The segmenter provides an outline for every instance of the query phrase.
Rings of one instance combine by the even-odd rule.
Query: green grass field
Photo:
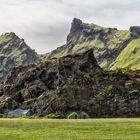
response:
[[[0,140],[140,140],[140,119],[97,119],[77,120],[62,120],[42,119],[12,119],[0,119]]]

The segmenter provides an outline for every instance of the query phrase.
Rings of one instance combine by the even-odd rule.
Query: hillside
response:
[[[78,19],[73,19],[71,30],[67,38],[67,43],[52,52],[40,56],[25,43],[23,39],[21,39],[13,33],[6,33],[0,37],[0,64],[1,62],[0,80],[6,80],[0,83],[0,113],[5,114],[15,111],[17,109],[21,111],[23,110],[28,111],[28,115],[39,115],[43,116],[52,114],[58,116],[65,117],[71,112],[79,115],[84,112],[87,116],[96,117],[136,117],[140,116],[140,86],[140,74],[139,65],[140,55],[139,57],[140,49],[139,42],[140,44],[140,27],[135,26],[130,28],[130,31],[117,30],[116,28],[106,28],[93,24],[87,24]],[[116,69],[118,68],[125,68],[123,69]]]
[[[100,66],[107,70],[112,69],[123,68],[127,68],[135,70],[136,69],[140,69],[140,59],[139,55],[140,45],[139,46],[140,38],[140,27],[134,26],[135,27],[130,27],[130,30],[119,30],[115,28],[107,28],[99,26],[95,24],[90,24],[84,23],[79,19],[74,18],[72,24],[70,32],[67,38],[67,40],[66,44],[61,47],[58,48],[45,57],[47,58],[45,59],[55,58],[53,57],[57,58],[68,55],[69,54],[73,54],[77,53],[82,52],[91,48],[95,49],[94,50],[94,54],[97,61]]]
[[[18,66],[23,65],[21,66],[28,65],[34,63],[38,63],[40,60],[39,56],[37,54],[34,50],[30,49],[30,48],[24,41],[24,40],[19,38],[16,34],[11,32],[12,33],[6,33],[1,36],[0,37],[0,81],[3,80],[5,80],[8,75],[9,75],[13,68]]]
[[[119,67],[120,68],[136,69],[140,69],[140,38],[136,38],[138,39],[133,39],[124,49],[119,55],[116,59],[115,62],[113,62],[111,69],[115,69]]]
[[[33,64],[28,66],[22,67],[14,68],[11,74],[6,81],[6,82],[0,85],[0,113],[6,113],[9,111],[19,108],[25,109],[30,109],[30,115],[47,115],[51,113],[55,113],[59,115],[65,115],[70,112],[78,112],[83,111],[87,113],[93,117],[136,117],[140,115],[140,108],[139,104],[140,100],[139,95],[140,97],[140,81],[139,77],[140,75],[140,71],[132,71],[126,72],[120,71],[108,72],[104,71],[99,67],[95,58],[93,54],[93,48],[87,51],[79,54],[70,55],[56,59],[52,59],[41,63],[37,65]]]

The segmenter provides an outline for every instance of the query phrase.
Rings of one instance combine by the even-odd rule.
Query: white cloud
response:
[[[140,25],[140,11],[139,9],[140,5],[139,0],[93,0],[88,0],[84,1],[78,0],[0,0],[0,34],[13,31],[21,37],[25,39],[28,44],[39,53],[44,53],[52,50],[61,45],[65,43],[66,37],[70,29],[70,25],[73,17],[77,17],[82,19],[86,22],[95,22],[96,24],[100,24],[104,26],[116,27],[120,28],[125,29],[129,28],[129,26],[134,25]]]

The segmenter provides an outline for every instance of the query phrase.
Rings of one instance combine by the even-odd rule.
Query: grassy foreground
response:
[[[0,119],[0,140],[140,140],[140,119],[97,119],[77,120],[62,120],[42,119],[12,119]]]

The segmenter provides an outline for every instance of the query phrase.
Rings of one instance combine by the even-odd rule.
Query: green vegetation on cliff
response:
[[[0,36],[0,62],[1,66],[0,67],[0,81],[3,80],[5,80],[10,73],[12,71],[13,67],[21,65],[27,65],[32,63],[36,63],[40,61],[40,58],[34,50],[30,49],[30,48],[24,41],[24,39],[20,39],[15,33],[11,32],[12,33],[6,33]]]
[[[115,61],[111,69],[122,68],[135,69],[133,70],[138,69],[140,69],[140,40],[139,38],[137,39],[133,39],[120,54]]]
[[[130,32],[126,30],[115,30],[117,31],[112,31],[112,35],[111,33],[108,43],[108,48],[113,49],[119,47],[119,44],[126,40],[130,37]]]
[[[104,48],[104,44],[101,40],[97,39],[95,40],[86,42],[78,43],[73,47],[72,52],[74,53],[79,52],[84,49],[87,50],[88,48],[95,47],[100,48]]]
[[[8,42],[13,38],[7,33],[1,36],[0,37],[0,44],[3,44]]]
[[[101,67],[109,70],[110,68],[115,69],[118,67],[123,68],[138,69],[140,68],[138,63],[139,61],[139,56],[137,56],[138,52],[134,53],[130,51],[136,44],[138,45],[138,41],[135,41],[135,38],[139,37],[139,27],[131,27],[130,30],[119,30],[115,28],[107,28],[99,26],[95,24],[90,24],[84,23],[79,19],[74,19],[72,23],[71,29],[69,34],[67,38],[67,41],[65,45],[51,52],[47,57],[48,58],[53,58],[53,57],[57,58],[71,54],[80,53],[89,49],[92,48],[94,49],[94,53],[96,60],[97,58],[98,63]],[[135,58],[133,60],[129,61],[130,58],[128,58],[130,55]],[[129,50],[129,55],[127,54],[126,56],[126,52],[124,53],[125,50]],[[127,61],[130,63],[132,62],[133,63],[129,65]],[[139,46],[137,46],[136,50],[137,48],[138,50]],[[132,42],[130,41],[134,41],[134,43]]]

